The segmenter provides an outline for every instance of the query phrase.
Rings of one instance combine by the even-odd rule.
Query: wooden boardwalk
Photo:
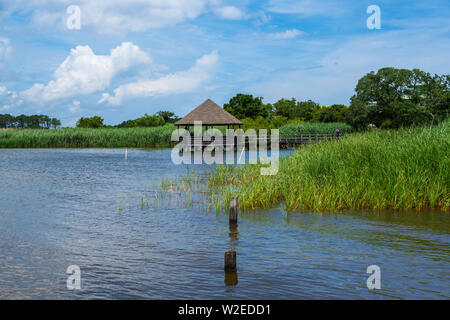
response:
[[[241,137],[227,138],[226,136],[213,138],[206,136],[183,136],[183,142],[181,136],[179,142],[182,142],[180,146],[187,147],[201,148],[203,149],[207,147],[239,148],[243,147],[248,148],[250,143],[251,144],[259,146],[265,143],[269,149],[271,146],[270,135],[265,139],[255,135],[250,136],[245,134],[245,138]],[[301,134],[297,135],[279,135],[279,145],[280,149],[299,146],[305,144],[328,140],[333,140],[341,138],[344,135],[340,134],[338,138],[335,134]]]

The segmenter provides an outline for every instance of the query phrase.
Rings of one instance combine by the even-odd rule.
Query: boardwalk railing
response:
[[[206,136],[188,136],[180,137],[179,142],[182,142],[181,146],[188,147],[201,147],[203,148],[208,146],[213,147],[221,146],[222,147],[236,147],[249,146],[249,144],[261,145],[265,142],[269,148],[271,144],[271,138],[269,134],[265,139],[257,135],[250,135],[236,136],[229,138],[225,136],[219,137],[213,137],[205,135]],[[300,134],[296,135],[279,135],[279,145],[283,148],[297,146],[299,145],[327,140],[339,139],[344,135],[340,134],[338,137],[334,134]]]

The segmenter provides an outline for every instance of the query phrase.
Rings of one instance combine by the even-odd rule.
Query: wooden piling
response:
[[[236,267],[236,251],[231,250],[227,250],[225,253],[224,258],[224,270],[227,272],[235,272],[237,268]]]
[[[231,197],[230,200],[230,206],[229,219],[229,223],[232,224],[236,224],[238,221],[238,198],[236,197]]]

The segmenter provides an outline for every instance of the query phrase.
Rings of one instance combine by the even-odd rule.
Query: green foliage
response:
[[[342,122],[346,119],[347,113],[349,108],[347,106],[339,104],[335,104],[329,107],[325,106],[321,107],[314,112],[313,112],[311,121],[314,122]]]
[[[224,104],[224,109],[231,114],[237,118],[240,119],[250,118],[255,119],[259,116],[266,118],[271,116],[272,105],[267,105],[262,102],[263,97],[254,97],[249,94],[242,94],[240,93],[230,99],[229,103]]]
[[[151,115],[145,114],[144,116],[135,120],[133,120],[129,122],[124,126],[125,128],[138,127],[155,127],[164,125],[165,123],[164,119],[156,115]]]
[[[138,148],[159,147],[169,147],[175,145],[171,140],[171,134],[175,130],[175,126],[171,125],[161,126],[162,127],[145,128],[67,128],[52,130],[10,130],[0,131],[0,148],[78,148],[101,147],[111,148],[132,147]]]
[[[299,101],[297,102],[295,98],[291,98],[291,101],[283,98],[273,104],[274,115],[282,116],[291,119],[300,119],[305,121],[309,121],[313,119],[314,114],[320,109],[320,105],[312,100],[304,101]]]
[[[310,209],[314,210],[371,209],[410,209],[421,210],[433,208],[448,211],[450,206],[450,124],[447,120],[436,127],[406,128],[398,130],[377,130],[350,135],[337,141],[329,141],[308,145],[298,150],[293,156],[280,158],[278,175],[264,176],[260,174],[261,165],[248,165],[241,167],[220,166],[209,178],[209,185],[217,190],[225,206],[230,196],[239,196],[241,209],[276,206],[283,201],[287,210]]]
[[[297,103],[295,98],[290,99],[292,100],[289,100],[282,98],[277,101],[277,102],[273,104],[274,114],[274,115],[279,116],[281,116],[287,118],[291,118],[300,117],[299,112],[298,113],[296,109],[297,107]]]
[[[121,123],[116,127],[122,128],[145,127],[153,127],[162,126],[168,123],[173,123],[179,120],[180,118],[176,116],[173,112],[165,111],[160,111],[153,115],[144,114],[144,116],[134,120],[128,120]]]
[[[243,121],[243,130],[252,129],[258,130],[263,129],[269,130],[282,127],[288,124],[300,123],[305,121],[318,122],[342,122],[348,111],[348,107],[343,105],[333,105],[330,107],[325,106],[321,107],[318,103],[310,100],[306,101],[297,101],[293,98],[289,100],[282,98],[272,105],[262,106],[261,98],[254,98],[250,95],[245,95],[239,94],[230,100],[230,104],[225,104],[225,110],[231,112]],[[257,113],[258,108],[262,108],[267,111],[267,117]],[[317,125],[313,125],[305,128],[313,128],[314,132],[323,130],[320,129],[316,130]],[[247,113],[242,110],[249,106],[251,106]],[[339,125],[348,128],[348,125],[340,123]],[[248,114],[245,118],[240,117],[244,114]],[[259,107],[254,107],[259,104]]]
[[[301,121],[297,119],[289,120],[285,117],[281,116],[275,116],[271,119],[267,119],[260,116],[259,115],[256,119],[248,118],[241,120],[243,124],[242,130],[254,129],[258,132],[261,129],[265,129],[269,131],[272,129],[277,129],[290,123],[296,123]]]
[[[243,124],[242,129],[245,131],[249,129],[253,129],[257,131],[261,129],[271,129],[272,127],[271,123],[269,119],[266,119],[260,116],[259,115],[256,119],[248,118],[241,120]]]
[[[60,127],[61,121],[55,118],[51,118],[46,115],[35,115],[27,116],[22,114],[16,117],[8,114],[0,114],[0,128],[19,128],[23,129],[28,128],[35,128],[33,129],[45,128],[47,129]]]
[[[280,134],[287,134],[291,135],[300,134],[333,134],[337,127],[342,134],[347,133],[351,133],[354,129],[349,125],[343,122],[331,123],[320,123],[304,122],[302,123],[293,123],[285,125],[280,128]]]
[[[103,121],[104,119],[99,116],[92,116],[94,117],[86,118],[83,117],[79,119],[76,125],[77,128],[101,128],[105,125],[103,125]]]
[[[450,75],[432,75],[418,69],[410,70],[406,69],[382,68],[376,73],[372,72],[367,74],[359,80],[355,90],[356,94],[351,99],[351,103],[346,122],[359,129],[365,128],[368,124],[372,123],[379,127],[386,127],[386,121],[390,120],[389,127],[398,128],[403,126],[420,125],[427,123],[436,123],[444,120],[448,117],[450,109]]]
[[[174,123],[179,120],[181,119],[172,112],[166,111],[160,111],[155,114],[162,119],[167,123]]]

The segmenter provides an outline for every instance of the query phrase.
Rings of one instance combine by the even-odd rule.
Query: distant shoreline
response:
[[[171,135],[176,126],[170,125],[165,126],[141,128],[98,128],[94,129],[82,128],[40,129],[24,129],[0,130],[0,148],[29,148],[33,149],[40,148],[140,148],[151,148],[170,147],[176,144],[171,141]]]

